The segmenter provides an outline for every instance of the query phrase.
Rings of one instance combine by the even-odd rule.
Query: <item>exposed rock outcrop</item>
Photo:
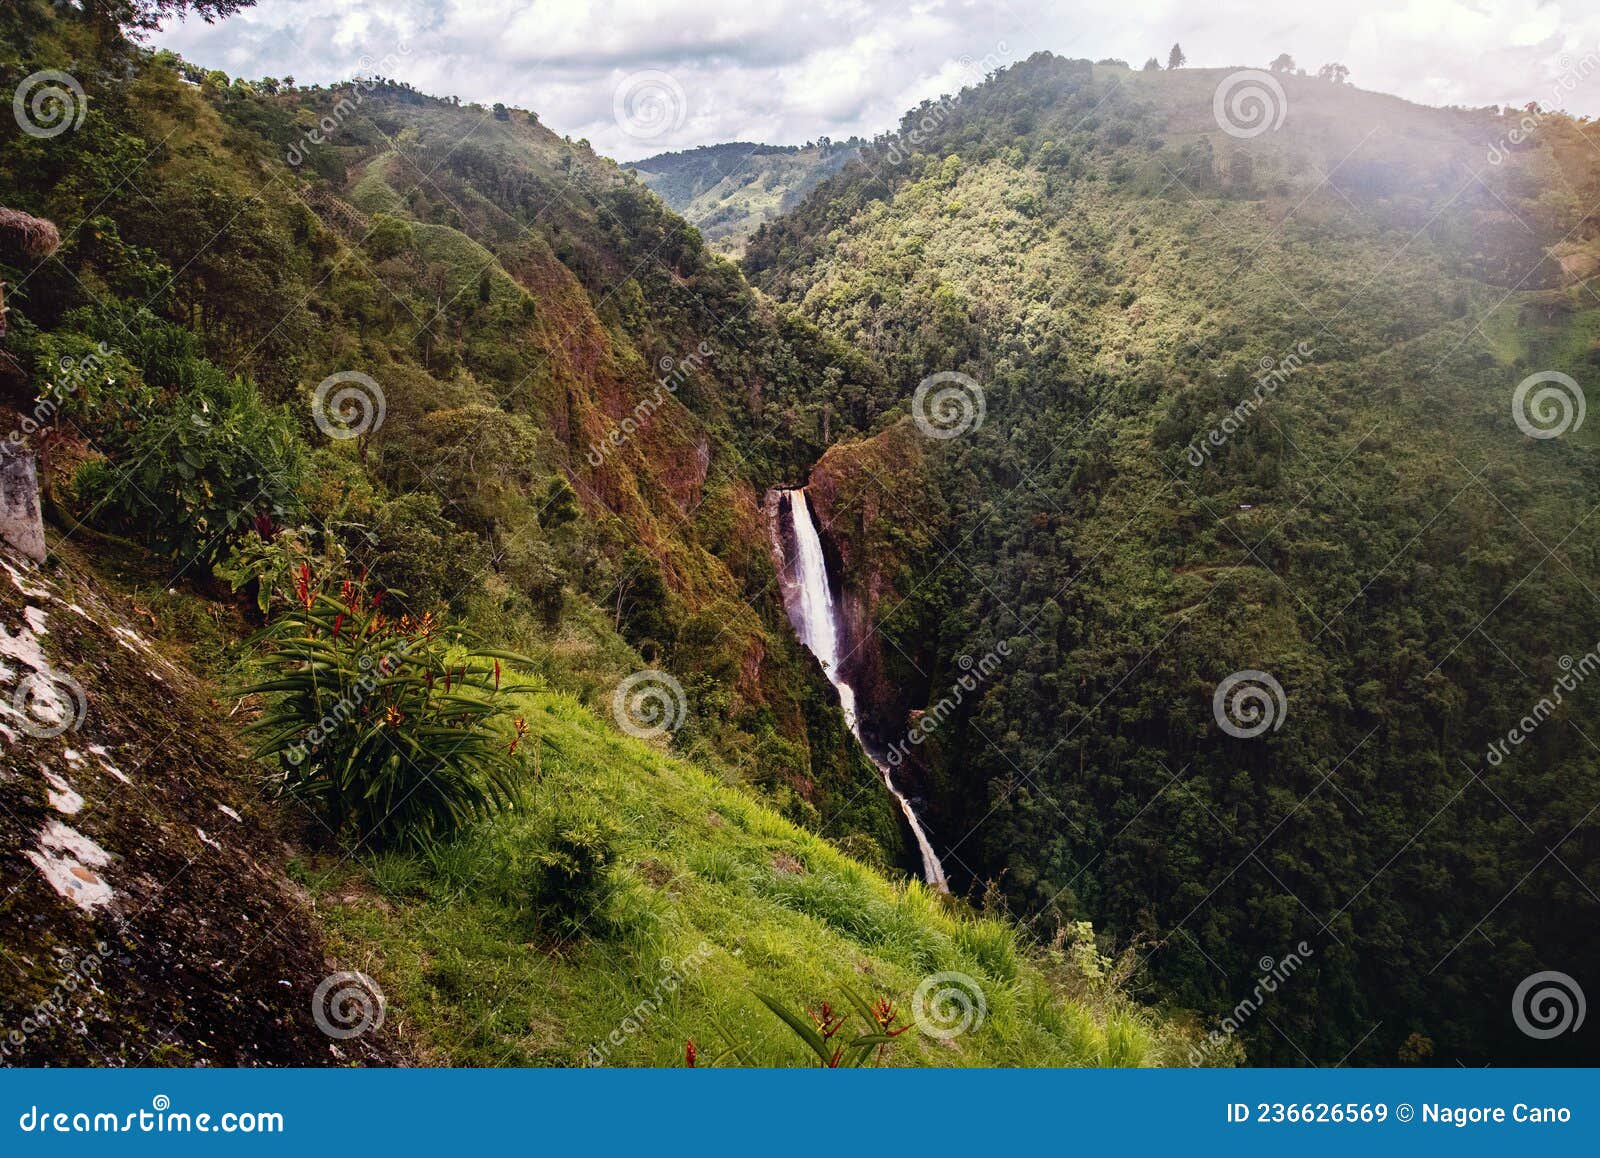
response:
[[[276,807],[259,799],[257,772],[221,726],[205,689],[132,625],[70,550],[47,571],[8,551],[0,552],[0,897],[0,1065],[309,1064],[405,1060],[381,1030],[340,1041],[320,1032],[312,1013],[312,993],[340,964],[329,960],[305,895],[276,867],[286,860]]]

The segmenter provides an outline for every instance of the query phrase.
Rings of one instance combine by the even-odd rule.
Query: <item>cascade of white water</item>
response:
[[[908,798],[895,787],[888,764],[875,758],[862,739],[854,689],[843,677],[839,670],[839,628],[820,538],[803,488],[784,492],[788,496],[795,549],[794,570],[798,597],[794,601],[799,620],[795,625],[802,642],[816,656],[840,697],[841,706],[850,730],[881,774],[886,785],[904,813],[917,844],[926,881],[946,893],[949,888],[942,865]]]

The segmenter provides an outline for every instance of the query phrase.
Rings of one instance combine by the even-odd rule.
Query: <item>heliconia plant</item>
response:
[[[827,1002],[801,1016],[772,996],[759,992],[755,995],[816,1055],[818,1065],[823,1068],[861,1068],[871,1059],[881,1063],[889,1047],[910,1027],[896,1024],[899,1016],[890,1000],[881,997],[870,1003],[848,987],[844,992],[855,1014],[859,1016],[868,1028],[846,1040],[840,1036],[850,1019],[850,1011],[840,1012]]]
[[[532,664],[515,653],[485,649],[466,630],[442,624],[432,613],[388,615],[394,593],[369,590],[366,576],[343,579],[329,592],[307,562],[291,570],[289,606],[251,641],[262,653],[256,664],[264,677],[238,691],[265,697],[265,710],[246,730],[260,738],[253,755],[276,765],[275,782],[283,791],[306,803],[333,828],[377,845],[415,844],[446,836],[471,820],[510,805],[517,799],[526,720],[509,721],[512,694],[536,687],[508,682],[505,671]]]

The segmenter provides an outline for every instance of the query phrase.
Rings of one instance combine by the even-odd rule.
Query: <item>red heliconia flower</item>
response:
[[[823,1001],[818,1011],[811,1010],[807,1011],[824,1040],[830,1039],[842,1026],[846,1019],[843,1015],[836,1016],[829,1002]]]
[[[501,681],[501,665],[499,660],[495,658],[494,665],[494,680],[496,692],[499,690]]]
[[[308,610],[312,607],[314,600],[310,567],[308,562],[303,562],[295,579],[295,590],[298,601]]]
[[[685,1047],[685,1064],[686,1068],[696,1068],[697,1054],[697,1046],[693,1039],[687,1039]]]
[[[872,1012],[874,1020],[881,1032],[891,1037],[897,1036],[905,1032],[910,1026],[902,1026],[898,1028],[891,1028],[899,1015],[895,1010],[891,1001],[886,997],[879,997],[872,1006]]]
[[[520,744],[522,738],[526,735],[528,728],[524,717],[518,716],[514,721],[515,734],[514,738],[509,747],[508,754],[514,754]]]
[[[336,616],[332,629],[332,635],[334,639],[338,639],[342,625],[344,616],[344,612],[340,611]]]

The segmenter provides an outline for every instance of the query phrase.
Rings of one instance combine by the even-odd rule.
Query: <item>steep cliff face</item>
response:
[[[922,703],[928,687],[928,660],[937,641],[938,625],[916,622],[905,599],[914,582],[912,567],[930,551],[944,553],[941,535],[947,516],[927,468],[925,441],[911,422],[902,421],[869,438],[834,445],[810,473],[807,490],[830,561],[830,572],[839,577],[841,604],[841,670],[858,690],[863,709],[863,731],[874,745],[887,746],[904,734],[909,706]]]
[[[0,941],[5,949],[0,995],[0,1065],[323,1065],[405,1061],[405,1053],[381,1028],[348,1041],[319,1030],[312,999],[326,978],[361,965],[329,958],[305,892],[284,874],[285,851],[279,814],[261,801],[259,773],[217,723],[218,706],[132,615],[129,601],[104,593],[80,554],[60,553],[43,570],[9,551],[0,553],[0,892]]]

